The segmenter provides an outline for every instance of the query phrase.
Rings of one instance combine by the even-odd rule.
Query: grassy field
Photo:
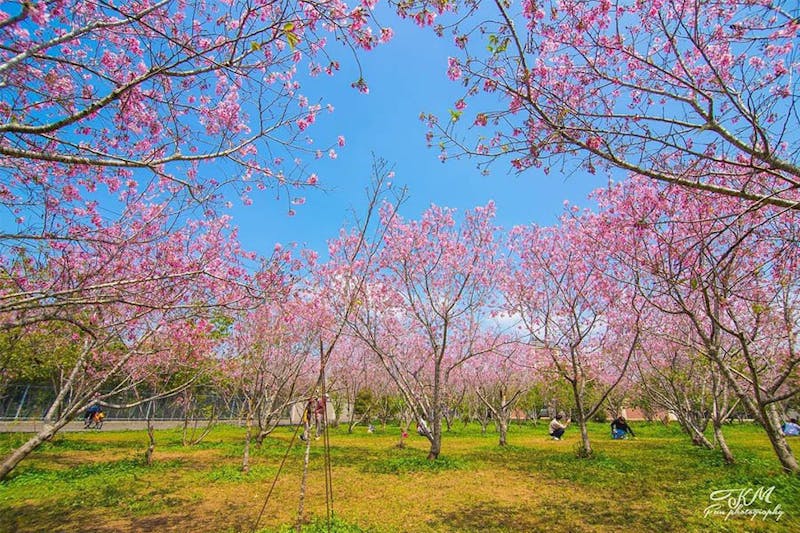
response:
[[[501,449],[493,432],[481,436],[478,426],[457,427],[445,435],[441,460],[432,463],[425,460],[427,443],[422,437],[410,436],[406,449],[397,449],[398,429],[390,427],[368,435],[363,427],[348,435],[344,428],[330,429],[334,531],[414,532],[435,531],[610,531],[622,528],[637,531],[800,531],[800,478],[783,475],[762,432],[750,424],[729,427],[726,431],[738,464],[725,466],[717,452],[692,447],[676,426],[636,424],[637,440],[611,441],[606,424],[591,426],[597,456],[588,460],[575,457],[578,436],[572,427],[562,442],[547,439],[545,426],[512,426],[509,436],[510,446]],[[141,459],[148,440],[144,431],[65,433],[32,454],[0,487],[0,531],[65,532],[187,531],[192,532],[291,531],[297,519],[304,444],[298,440],[288,451],[292,428],[281,428],[252,454],[252,470],[247,476],[239,473],[244,430],[222,425],[198,446],[182,448],[179,430],[156,432],[155,462],[148,468]],[[329,531],[326,517],[324,451],[322,440],[312,442],[303,531]],[[774,488],[769,495],[740,507],[738,516],[703,516],[713,490]],[[24,440],[23,434],[1,434],[0,452],[4,454]],[[774,510],[779,505],[784,514],[780,519],[747,516],[746,512]],[[278,479],[257,528],[255,523],[272,483]],[[276,477],[280,463],[289,450],[283,471]]]

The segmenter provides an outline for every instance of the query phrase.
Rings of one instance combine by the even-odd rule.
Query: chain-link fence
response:
[[[224,398],[213,392],[195,392],[187,399],[186,395],[181,395],[145,402],[132,408],[118,409],[103,407],[108,419],[133,420],[143,420],[151,416],[155,420],[183,420],[188,412],[190,418],[215,418],[224,420],[239,419],[242,403],[240,398]],[[50,387],[39,385],[23,384],[9,386],[0,392],[0,420],[14,420],[41,419],[53,403],[57,393]],[[136,397],[131,394],[127,397],[117,395],[112,403],[121,404],[135,403]],[[65,403],[69,403],[68,397]]]

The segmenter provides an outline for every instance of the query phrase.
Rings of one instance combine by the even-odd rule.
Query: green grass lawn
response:
[[[427,442],[422,437],[410,436],[405,449],[396,448],[399,430],[394,426],[368,434],[363,427],[348,435],[345,428],[330,429],[330,467],[334,499],[326,501],[323,440],[313,441],[303,519],[306,531],[328,531],[326,508],[335,512],[332,531],[609,531],[623,528],[638,531],[800,531],[800,477],[783,475],[760,428],[749,424],[729,426],[725,431],[738,463],[725,466],[718,452],[694,448],[676,425],[636,424],[637,440],[611,441],[605,424],[590,426],[596,456],[588,460],[575,457],[578,436],[572,427],[561,442],[546,437],[546,425],[511,427],[508,447],[498,447],[496,433],[481,434],[478,426],[458,426],[444,436],[442,457],[437,462],[426,461]],[[0,487],[0,531],[87,531],[110,532],[141,531],[218,532],[291,530],[297,520],[304,444],[297,439],[289,451],[293,428],[280,428],[252,453],[250,474],[239,472],[244,432],[240,427],[220,426],[200,445],[184,448],[177,430],[156,432],[155,463],[148,467],[141,460],[148,441],[144,431],[64,433],[32,454]],[[727,489],[752,489],[773,488],[768,496],[742,506],[736,516],[704,516],[712,491]],[[26,438],[19,434],[0,434],[0,453],[6,453]],[[780,520],[743,515],[777,508],[784,513]],[[256,529],[256,520],[266,500],[266,507]],[[284,454],[287,461],[277,476]],[[275,480],[272,496],[265,498]]]

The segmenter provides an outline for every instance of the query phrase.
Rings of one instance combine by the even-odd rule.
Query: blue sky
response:
[[[504,227],[527,223],[551,224],[562,211],[564,200],[586,206],[588,192],[606,183],[606,178],[578,172],[566,177],[534,170],[521,175],[508,174],[508,163],[494,166],[490,175],[482,176],[472,160],[440,162],[437,150],[426,147],[424,124],[418,119],[421,111],[445,115],[460,94],[460,86],[448,80],[446,74],[449,41],[435,37],[430,30],[421,29],[408,22],[392,18],[388,23],[396,32],[392,41],[360,56],[363,74],[371,90],[367,96],[349,86],[359,76],[346,51],[339,54],[343,69],[333,78],[323,77],[303,84],[303,91],[313,103],[321,96],[323,105],[330,103],[336,108],[333,114],[323,113],[311,129],[311,135],[320,143],[335,142],[337,135],[346,137],[346,146],[338,150],[338,159],[310,161],[308,171],[318,173],[323,190],[303,191],[307,204],[295,207],[296,216],[286,216],[289,206],[285,195],[278,201],[268,197],[254,197],[254,205],[235,209],[234,215],[244,247],[268,255],[276,242],[287,243],[293,242],[324,252],[326,243],[350,217],[350,210],[364,211],[364,189],[369,183],[372,155],[385,159],[395,170],[395,184],[408,186],[410,198],[403,211],[404,217],[415,218],[432,203],[464,210],[494,200],[497,206],[497,223]]]

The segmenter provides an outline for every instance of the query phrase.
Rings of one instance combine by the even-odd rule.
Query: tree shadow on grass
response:
[[[445,531],[518,532],[544,531],[557,525],[550,513],[541,513],[523,504],[515,505],[501,504],[496,502],[487,501],[474,504],[464,504],[453,511],[441,514],[438,520],[428,521],[428,526],[434,531]]]
[[[657,531],[662,532],[685,531],[686,524],[681,516],[666,517],[657,513],[651,513],[646,509],[632,509],[608,501],[582,502],[571,501],[567,504],[555,495],[546,502],[535,507],[521,503],[512,505],[488,501],[473,504],[465,504],[453,511],[442,514],[438,520],[428,522],[428,526],[435,531],[445,531],[460,532],[466,531],[495,532],[525,532],[554,530],[575,532],[592,531],[611,531],[634,524],[638,527],[643,526],[645,531]]]
[[[92,509],[66,511],[62,508],[46,505],[34,505],[26,504],[22,505],[8,506],[4,505],[0,506],[0,533],[23,532],[68,532],[97,530],[92,525],[90,514]]]
[[[26,502],[19,502],[10,506],[0,506],[0,533],[13,532],[58,532],[73,533],[77,531],[90,531],[98,533],[117,532],[122,530],[145,531],[166,531],[182,524],[190,524],[193,518],[185,512],[174,513],[176,508],[187,507],[188,502],[183,499],[153,491],[143,494],[126,496],[123,488],[108,487],[105,491],[91,491],[84,496],[74,495],[63,501],[32,505]],[[119,523],[131,524],[123,528]]]
[[[90,464],[59,470],[22,467],[0,486],[0,533],[7,531],[70,531],[102,531],[103,524],[116,520],[126,520],[157,515],[186,503],[184,499],[174,496],[175,484],[165,480],[182,463],[177,461],[168,462],[145,468],[139,459],[124,460]],[[119,530],[111,527],[108,531]]]

